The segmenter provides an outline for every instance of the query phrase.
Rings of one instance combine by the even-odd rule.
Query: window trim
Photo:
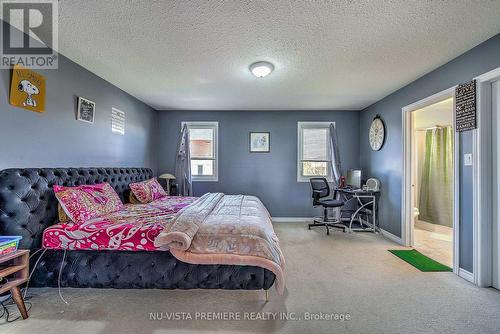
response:
[[[198,129],[214,129],[214,145],[213,143],[214,149],[214,157],[210,158],[202,159],[205,160],[213,160],[214,164],[213,169],[214,175],[207,176],[192,175],[192,182],[218,182],[218,134],[219,122],[215,121],[181,121],[181,131],[185,124],[189,129],[193,128]]]
[[[298,121],[297,124],[297,182],[309,182],[310,178],[319,176],[303,176],[302,173],[302,165],[301,165],[303,153],[303,133],[302,129],[311,128],[325,128],[329,129],[330,124],[333,124],[336,128],[336,123],[332,121],[316,121],[312,122],[308,121]],[[328,165],[326,178],[330,182],[334,181],[333,180],[331,167]],[[328,149],[328,159],[326,162],[329,164],[331,163],[330,151]]]

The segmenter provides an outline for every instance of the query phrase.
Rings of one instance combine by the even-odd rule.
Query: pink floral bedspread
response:
[[[43,247],[53,249],[82,250],[126,250],[130,251],[153,250],[161,250],[165,249],[154,245],[154,240],[172,221],[175,215],[182,209],[195,201],[197,197],[183,197],[167,196],[147,204],[126,204],[119,210],[93,219],[80,224],[72,222],[56,224],[46,229],[43,234]]]

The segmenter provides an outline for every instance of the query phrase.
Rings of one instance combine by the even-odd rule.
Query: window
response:
[[[312,177],[325,177],[329,180],[331,180],[331,174],[329,146],[329,127],[332,122],[298,122],[298,154],[297,177],[297,182],[307,182]]]
[[[190,145],[191,172],[193,181],[218,181],[218,162],[217,158],[218,152],[218,146],[217,142],[218,136],[218,122],[182,122],[182,126],[187,125],[189,131]]]

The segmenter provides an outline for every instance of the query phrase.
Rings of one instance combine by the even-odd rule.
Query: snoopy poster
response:
[[[10,94],[10,104],[14,106],[23,108],[37,112],[45,112],[45,78],[41,75],[31,70],[18,65],[16,65],[13,70]]]

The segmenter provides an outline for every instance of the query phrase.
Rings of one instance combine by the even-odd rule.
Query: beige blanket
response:
[[[274,232],[269,214],[264,206],[257,197],[241,195],[226,195],[219,193],[207,193],[189,206],[180,211],[172,223],[168,224],[155,240],[155,247],[168,247],[173,255],[181,261],[196,264],[213,264],[246,265],[258,266],[272,271],[276,276],[276,285],[279,292],[284,293],[284,259],[279,244],[278,238]]]

